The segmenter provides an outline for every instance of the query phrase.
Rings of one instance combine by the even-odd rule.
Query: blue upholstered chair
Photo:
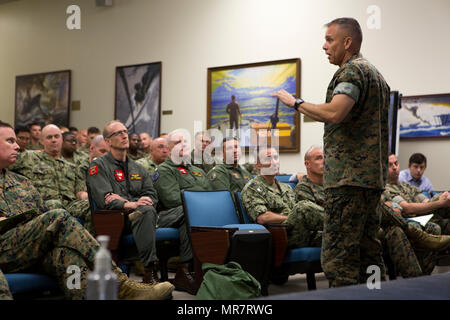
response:
[[[58,286],[56,279],[47,275],[34,273],[6,273],[4,275],[8,283],[11,294],[12,293],[14,300],[29,299],[41,299],[47,297],[51,297],[53,298],[58,297],[63,299],[63,295]]]
[[[312,290],[316,289],[315,273],[319,273],[323,272],[320,264],[321,248],[319,247],[308,247],[289,249],[287,247],[287,231],[284,225],[269,225],[271,226],[266,226],[272,234],[274,252],[273,255],[273,268],[270,275],[271,281],[275,284],[284,284],[288,279],[289,275],[300,273],[306,273],[308,289]],[[239,204],[238,207],[242,218],[242,222],[247,223],[251,222],[241,201],[241,193],[236,191],[235,196]]]
[[[119,210],[100,210],[90,194],[88,185],[88,193],[94,227],[96,235],[109,235],[110,239],[109,246],[113,259],[122,270],[129,275],[130,266],[131,262],[137,258],[137,251],[135,241],[132,233],[128,234],[123,234],[125,213]],[[162,281],[168,281],[168,270],[167,263],[170,257],[179,256],[179,231],[175,228],[157,228],[155,233],[156,247]]]
[[[253,275],[261,284],[263,296],[267,294],[268,278],[271,258],[272,244],[271,235],[264,226],[257,224],[241,224],[239,219],[232,195],[229,191],[191,191],[183,190],[182,195],[184,210],[188,226],[190,230],[190,235],[194,256],[194,265],[197,283],[201,283],[203,274],[201,268],[202,263],[208,262],[221,265],[228,261],[237,261],[243,269]]]

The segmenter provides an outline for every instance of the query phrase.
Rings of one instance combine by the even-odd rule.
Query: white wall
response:
[[[448,39],[450,2],[446,0],[415,1],[365,0],[318,0],[314,1],[288,0],[114,0],[114,6],[109,8],[95,7],[95,0],[21,0],[0,5],[0,118],[11,123],[14,119],[14,92],[16,75],[67,69],[72,69],[72,100],[81,100],[81,110],[71,112],[71,124],[81,128],[93,125],[101,127],[114,116],[114,78],[116,66],[159,61],[163,63],[162,86],[162,110],[173,110],[173,115],[162,116],[161,131],[166,132],[181,126],[193,132],[193,120],[201,120],[206,126],[206,86],[207,68],[212,67],[301,57],[301,97],[313,103],[323,103],[328,82],[337,68],[329,64],[321,48],[325,31],[324,24],[339,16],[352,16],[360,21],[364,35],[362,53],[380,69],[393,90],[399,90],[405,95],[412,95],[450,92],[449,60],[450,43]],[[450,188],[450,173],[443,169],[449,160],[450,141],[439,141],[401,142],[399,156],[402,166],[412,151],[422,151],[429,159],[428,174],[437,188]],[[282,172],[304,171],[302,158],[307,147],[322,142],[323,125],[319,123],[301,123],[301,154],[282,154]],[[66,27],[66,7],[74,3],[81,7],[81,31],[69,31]],[[381,10],[381,30],[369,30],[366,25],[369,16],[367,9],[369,5],[377,5]]]

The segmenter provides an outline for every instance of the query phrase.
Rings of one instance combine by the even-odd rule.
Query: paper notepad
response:
[[[417,217],[409,218],[410,219],[420,223],[423,226],[425,226],[431,218],[434,215],[432,214],[428,214],[430,215],[426,215]]]

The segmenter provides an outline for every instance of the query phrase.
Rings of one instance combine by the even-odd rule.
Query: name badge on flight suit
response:
[[[203,176],[201,172],[199,172],[193,171],[192,173],[194,176],[201,177]]]
[[[114,172],[114,176],[115,174],[116,181],[120,182],[125,180],[125,177],[122,169],[116,169]]]
[[[139,174],[130,174],[130,181],[138,181],[142,180],[142,176]]]

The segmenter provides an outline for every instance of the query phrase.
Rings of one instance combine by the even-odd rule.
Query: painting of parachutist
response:
[[[450,94],[435,94],[433,95],[411,96],[404,96],[401,100],[401,109],[399,110],[400,132],[400,139],[416,138],[450,138]]]
[[[115,111],[115,118],[124,123],[129,132],[141,133],[145,132],[149,134],[153,137],[159,136],[160,126],[161,74],[162,62],[152,63],[116,67]]]
[[[267,139],[267,144],[277,145],[280,152],[300,152],[300,117],[296,110],[286,106],[271,95],[275,91],[283,89],[295,96],[300,98],[300,58],[291,59],[221,67],[208,68],[207,109],[207,128],[220,130],[225,137],[231,135],[240,137],[241,147],[245,147],[247,151],[259,144],[260,138]]]
[[[36,122],[44,125],[52,123],[61,126],[69,126],[69,118],[70,112],[69,108],[70,102],[70,89],[71,71],[68,70],[16,76],[15,105],[15,126],[27,126]]]

